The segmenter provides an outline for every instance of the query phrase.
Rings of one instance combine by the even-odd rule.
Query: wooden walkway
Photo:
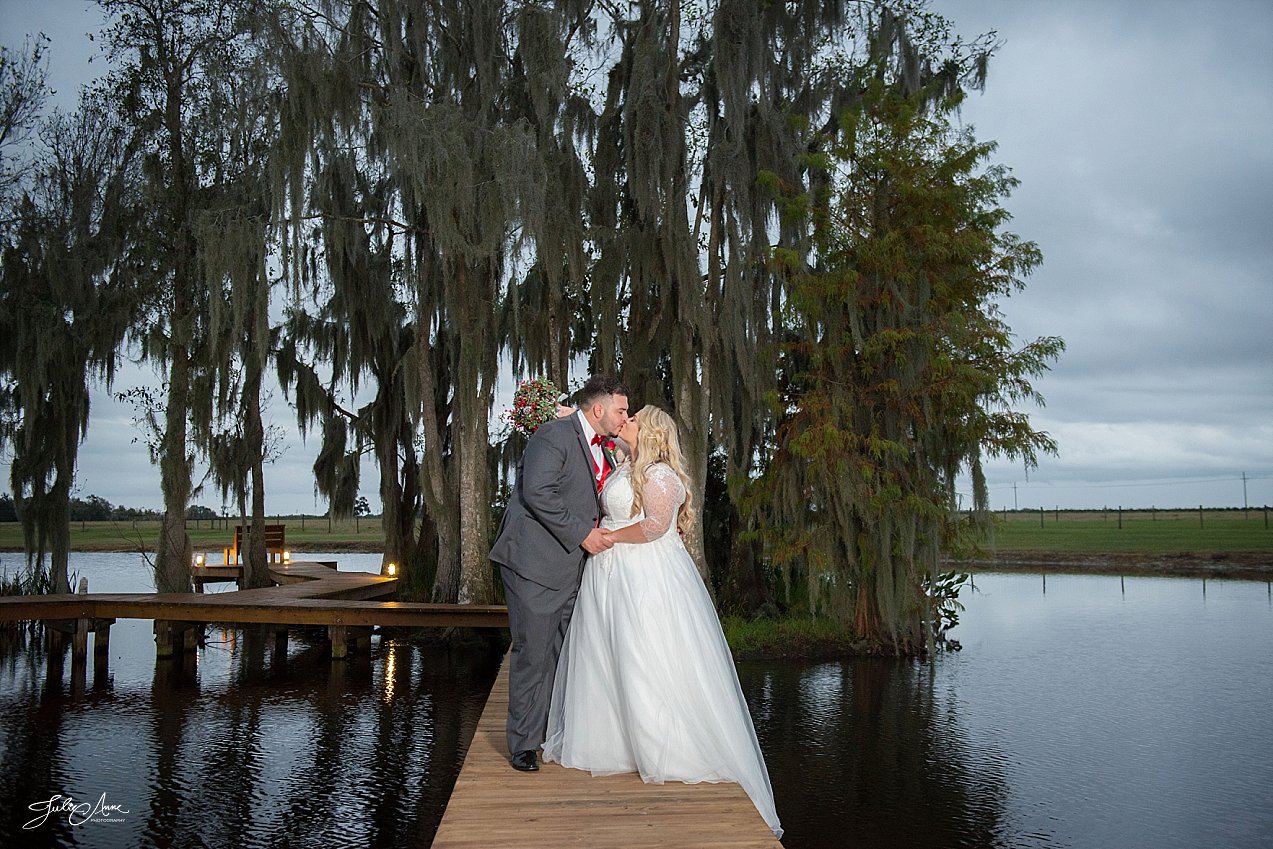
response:
[[[543,763],[538,773],[518,773],[509,766],[505,730],[508,694],[507,656],[484,709],[433,844],[433,849],[486,849],[531,846],[643,849],[650,847],[692,847],[742,849],[782,849],[741,786],[732,783],[647,785],[635,774],[594,777],[583,771]]]
[[[340,571],[318,563],[292,563],[271,566],[271,573],[281,586],[219,593],[99,593],[0,597],[0,621],[40,619],[124,618],[241,623],[417,627],[443,626],[472,627],[507,627],[506,607],[494,605],[455,605],[376,601],[396,593],[396,579],[369,573]]]
[[[216,623],[287,625],[327,625],[333,641],[333,657],[345,657],[345,642],[349,629],[366,629],[373,626],[400,627],[507,627],[507,608],[493,605],[457,605],[380,601],[397,593],[397,579],[365,572],[338,572],[331,563],[296,562],[270,565],[270,573],[279,586],[219,593],[95,593],[0,597],[0,621],[48,620],[79,623],[71,632],[76,640],[73,651],[82,656],[87,632],[97,632],[97,648],[107,641],[109,624],[118,619],[155,619],[160,656],[168,654],[172,633],[189,627],[168,628],[175,623]]]

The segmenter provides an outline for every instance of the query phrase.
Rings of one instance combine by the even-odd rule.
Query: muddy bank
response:
[[[946,567],[965,571],[1096,574],[1207,578],[1268,581],[1273,580],[1273,552],[1254,551],[1238,552],[1185,552],[1165,554],[1134,552],[1092,553],[1021,551],[1001,551],[989,558],[948,562]]]

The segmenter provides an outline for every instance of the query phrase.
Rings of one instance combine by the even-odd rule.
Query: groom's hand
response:
[[[610,538],[610,531],[600,528],[594,528],[583,541],[580,545],[590,554],[597,554],[613,547],[614,543]]]

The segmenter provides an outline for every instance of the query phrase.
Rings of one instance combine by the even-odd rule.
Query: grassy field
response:
[[[1273,533],[1262,507],[1244,512],[1240,510],[1132,511],[1118,510],[1018,512],[997,513],[995,537],[986,543],[991,550],[1085,554],[1134,552],[1158,554],[1242,552],[1273,552]]]
[[[990,551],[1067,553],[1074,554],[1127,553],[1162,554],[1245,552],[1273,552],[1273,529],[1267,526],[1263,508],[1249,510],[1244,518],[1243,510],[1169,511],[1122,511],[1121,520],[1118,511],[1010,511],[995,514],[996,532],[985,544]],[[269,524],[285,523],[288,548],[297,551],[378,551],[383,549],[383,534],[378,516],[329,523],[325,517],[269,517]],[[70,539],[73,549],[84,551],[154,551],[160,526],[158,520],[135,522],[73,522]],[[187,523],[195,551],[208,552],[216,560],[233,537],[233,526],[217,522],[215,526],[206,521]],[[0,551],[21,551],[23,543],[20,526],[15,522],[0,523]]]
[[[365,517],[329,523],[325,517],[276,517],[270,516],[268,524],[286,524],[286,540],[288,549],[298,551],[379,551],[383,549],[383,533],[379,517]],[[158,520],[130,522],[73,522],[71,528],[71,546],[74,551],[155,551],[160,525]],[[207,552],[210,560],[219,560],[223,549],[233,541],[233,522],[226,524],[191,520],[186,524],[195,552]],[[0,523],[0,551],[20,551],[23,547],[21,528],[17,522]]]

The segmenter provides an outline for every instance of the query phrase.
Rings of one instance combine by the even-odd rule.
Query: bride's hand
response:
[[[610,532],[608,536],[608,540],[612,545],[635,544],[642,544],[650,541],[642,531],[639,522],[628,525]]]
[[[594,528],[582,542],[581,547],[587,552],[594,555],[613,547],[614,543],[611,537],[611,532],[601,528]]]

